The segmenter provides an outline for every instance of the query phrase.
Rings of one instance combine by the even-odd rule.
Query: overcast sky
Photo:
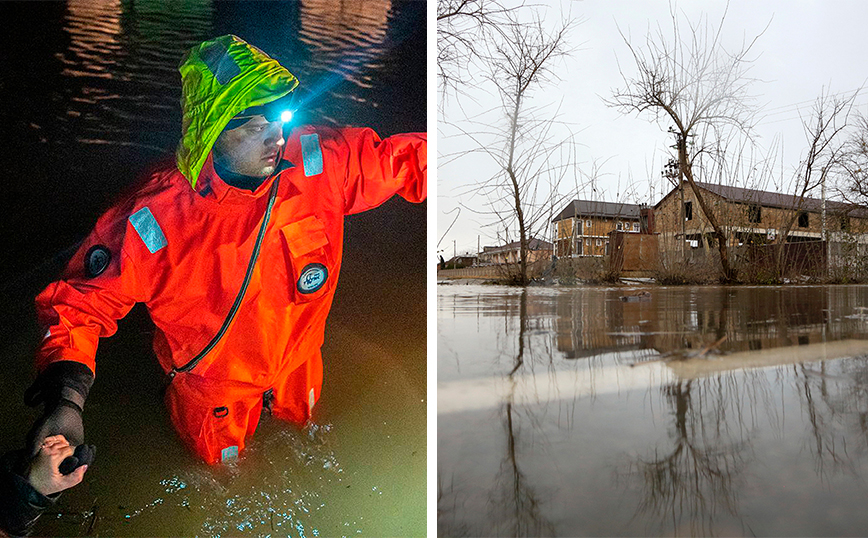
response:
[[[636,71],[617,26],[637,44],[643,41],[648,29],[661,25],[666,33],[670,29],[669,2],[665,0],[568,0],[545,2],[547,17],[558,18],[565,11],[584,21],[572,32],[573,54],[560,68],[561,80],[535,95],[534,105],[562,102],[562,120],[571,124],[579,146],[579,166],[588,174],[594,162],[601,164],[596,192],[578,192],[578,198],[655,204],[661,197],[660,170],[669,158],[673,137],[665,132],[669,123],[657,124],[650,115],[624,115],[601,101],[623,84],[617,61],[628,76]],[[761,112],[757,132],[759,143],[768,146],[777,135],[784,142],[776,173],[788,178],[807,146],[799,115],[807,115],[814,100],[825,87],[833,93],[850,92],[865,85],[868,74],[868,3],[854,0],[773,0],[767,1],[731,0],[724,26],[724,43],[731,50],[745,38],[750,39],[769,27],[756,43],[750,76],[757,79],[751,91]],[[490,177],[496,169],[488,156],[470,155],[444,163],[444,158],[472,145],[457,129],[438,120],[437,237],[445,258],[452,256],[454,239],[458,252],[476,251],[478,235],[483,246],[497,244],[497,229],[491,216],[473,213],[472,209],[484,209],[482,200],[465,195],[467,184]],[[497,95],[481,85],[467,92],[476,99],[457,100],[450,99],[444,112],[449,121],[460,122],[466,114],[474,115],[496,103]],[[676,8],[693,22],[705,13],[713,24],[719,22],[726,2],[696,0],[678,3]],[[859,111],[868,112],[868,90],[864,90],[856,100]],[[467,206],[448,233],[460,202]]]

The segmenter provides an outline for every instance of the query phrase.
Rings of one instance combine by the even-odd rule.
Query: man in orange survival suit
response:
[[[254,431],[264,404],[278,417],[299,424],[306,422],[320,394],[322,371],[320,349],[341,263],[344,216],[376,207],[396,193],[413,203],[425,200],[427,183],[427,143],[425,134],[402,134],[381,140],[371,129],[300,127],[283,136],[287,99],[299,81],[277,62],[236,36],[226,35],[190,49],[181,64],[183,124],[176,164],[152,174],[141,189],[105,213],[68,265],[62,279],[48,286],[36,299],[38,318],[48,330],[36,358],[39,375],[24,397],[30,405],[45,403],[44,413],[29,433],[30,448],[38,447],[46,436],[62,433],[74,446],[83,442],[82,409],[94,377],[98,339],[116,332],[117,322],[138,302],[144,302],[156,327],[153,347],[161,366],[173,378],[165,396],[171,419],[184,442],[210,464],[234,458]]]

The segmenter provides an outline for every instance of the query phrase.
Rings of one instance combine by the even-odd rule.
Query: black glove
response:
[[[70,474],[83,465],[90,465],[93,461],[95,456],[96,448],[94,445],[89,445],[81,444],[76,446],[74,454],[64,459],[59,466],[59,470],[61,474],[66,475]]]
[[[28,434],[27,445],[31,458],[37,454],[46,437],[59,434],[64,436],[71,446],[81,445],[84,440],[82,413],[84,403],[94,379],[94,375],[88,367],[75,361],[60,361],[51,364],[39,375],[31,387],[26,390],[24,398],[27,405],[33,407],[41,403],[45,403],[42,416],[36,422]]]

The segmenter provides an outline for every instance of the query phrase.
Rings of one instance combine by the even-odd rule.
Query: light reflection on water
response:
[[[722,288],[649,288],[652,297],[639,299],[639,288],[519,289],[483,286],[438,286],[438,534],[445,536],[622,535],[823,535],[864,534],[868,519],[860,504],[866,492],[868,457],[868,323],[864,314],[868,299],[867,287]]]

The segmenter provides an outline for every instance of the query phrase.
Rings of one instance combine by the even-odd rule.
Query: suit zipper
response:
[[[268,202],[265,212],[243,282],[232,306],[219,330],[212,340],[192,359],[180,367],[173,367],[168,374],[171,381],[178,372],[190,372],[219,342],[227,331],[241,304],[252,275],[261,247],[265,232],[276,197],[280,177],[276,177],[270,190]]]

